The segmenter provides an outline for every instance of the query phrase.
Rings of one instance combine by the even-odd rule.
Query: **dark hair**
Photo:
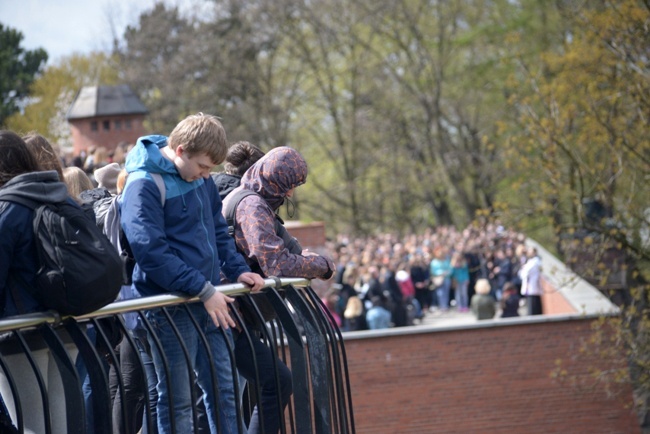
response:
[[[31,132],[24,136],[23,139],[28,148],[36,158],[42,170],[46,171],[51,170],[57,171],[60,180],[63,181],[62,164],[57,154],[49,142],[46,138],[34,132]]]
[[[229,149],[226,158],[224,166],[225,171],[227,174],[241,176],[257,161],[264,156],[264,152],[258,147],[246,141],[240,141],[233,144]]]
[[[23,174],[41,170],[36,158],[30,151],[22,138],[13,132],[6,130],[0,130],[0,188],[16,176]]]

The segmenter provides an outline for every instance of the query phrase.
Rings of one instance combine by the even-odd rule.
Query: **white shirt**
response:
[[[529,258],[522,268],[520,270],[520,277],[522,281],[521,294],[525,296],[532,295],[542,295],[543,291],[540,283],[541,259],[537,256]]]

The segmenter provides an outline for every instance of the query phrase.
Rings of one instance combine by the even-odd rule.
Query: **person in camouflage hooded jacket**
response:
[[[302,254],[292,253],[275,231],[276,210],[289,198],[293,195],[295,188],[305,183],[308,175],[307,163],[299,152],[289,147],[279,147],[271,150],[246,171],[241,180],[241,185],[225,198],[223,209],[227,208],[228,202],[240,188],[254,191],[258,195],[250,195],[242,199],[237,206],[234,237],[237,247],[245,256],[251,268],[257,265],[264,276],[317,278],[326,280],[332,277],[335,267],[331,259],[303,249]]]
[[[224,200],[222,211],[228,214],[231,207],[236,206],[233,225],[235,241],[238,249],[245,257],[250,267],[265,276],[318,278],[329,279],[333,274],[336,265],[330,259],[302,249],[297,241],[286,234],[286,230],[278,230],[276,211],[286,199],[291,197],[295,188],[305,183],[308,171],[306,162],[296,150],[288,147],[278,147],[269,152],[246,171],[241,180],[241,185],[229,193]],[[250,342],[241,334],[235,338],[235,352],[238,371],[250,382],[260,381],[262,417],[259,417],[259,406],[255,405],[248,429],[249,434],[260,433],[262,424],[266,433],[278,433],[283,414],[292,393],[291,373],[285,364],[259,340],[254,339]],[[252,296],[266,321],[275,313],[269,302],[264,300],[264,293]],[[255,330],[255,320],[248,315],[251,309],[242,299],[240,306],[246,329]],[[244,197],[237,202],[238,190],[247,189],[256,193]],[[278,407],[278,395],[281,403]]]

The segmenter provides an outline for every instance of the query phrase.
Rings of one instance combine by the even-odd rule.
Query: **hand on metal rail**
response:
[[[263,278],[259,274],[251,272],[247,272],[242,274],[238,277],[237,281],[250,287],[251,292],[258,292],[264,287],[265,283]]]

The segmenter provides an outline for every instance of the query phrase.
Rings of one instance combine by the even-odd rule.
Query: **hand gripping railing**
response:
[[[215,397],[219,392],[215,362],[207,341],[192,313],[199,299],[169,294],[115,302],[87,315],[61,318],[56,312],[33,313],[0,320],[0,392],[5,405],[0,402],[0,432],[11,432],[11,423],[21,432],[32,427],[44,433],[107,433],[156,432],[156,412],[158,400],[150,355],[153,350],[160,354],[158,369],[163,369],[167,380],[178,375],[187,375],[191,399],[191,426],[175,426],[175,412],[170,412],[170,432],[198,432],[205,424],[205,406],[201,397],[204,391],[195,384],[195,374],[189,366],[190,355],[172,317],[179,309],[190,318],[212,367],[210,388]],[[242,396],[237,409],[237,422],[241,433],[250,425],[258,433],[341,433],[355,433],[351,394],[345,351],[341,335],[329,313],[309,285],[309,280],[294,278],[268,278],[263,293],[251,294],[247,286],[238,283],[217,286],[218,291],[238,298],[238,308],[231,308],[232,315],[247,326],[234,331],[235,341],[226,339],[229,358],[233,373],[243,369],[239,345],[244,345],[249,377],[244,387],[235,377],[235,396]],[[152,312],[159,312],[175,332],[186,363],[183,372],[170,372],[165,351],[149,318]],[[273,309],[276,317],[269,321],[260,309],[262,297]],[[265,355],[265,348],[276,356],[258,360],[257,355]],[[270,400],[267,389],[270,385],[278,392]],[[170,407],[174,406],[173,393],[166,396]],[[216,412],[217,425],[221,416]]]

